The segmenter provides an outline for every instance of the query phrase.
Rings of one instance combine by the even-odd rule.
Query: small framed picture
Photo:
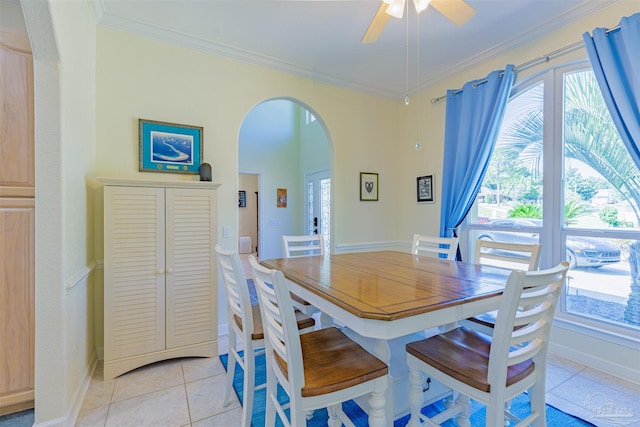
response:
[[[417,177],[417,203],[430,202],[434,202],[433,185],[433,175],[427,175],[423,176]]]
[[[238,207],[246,207],[246,192],[245,190],[242,190],[238,191]]]
[[[278,188],[277,191],[277,207],[280,208],[286,208],[287,206],[287,189],[285,188]]]
[[[199,168],[202,161],[203,142],[202,137],[204,128],[200,127],[139,119],[139,170],[150,172],[164,172],[190,174],[199,174]]]
[[[378,201],[378,174],[376,173],[360,172],[360,201]]]

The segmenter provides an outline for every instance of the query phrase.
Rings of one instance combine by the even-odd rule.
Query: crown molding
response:
[[[396,100],[404,99],[405,94],[363,84],[357,81],[340,78],[312,70],[306,67],[252,51],[205,39],[181,32],[157,26],[150,23],[111,15],[106,11],[104,0],[88,0],[97,24],[106,27],[171,44],[193,49],[246,63],[321,82],[385,98]],[[532,41],[558,30],[565,26],[611,6],[620,0],[590,0],[538,25],[535,30],[525,32],[500,44],[481,52],[452,66],[431,75],[427,73],[419,85],[410,88],[410,92],[419,92],[467,69],[483,64],[498,56],[527,45]]]
[[[525,46],[538,39],[557,31],[566,26],[607,8],[618,2],[620,0],[592,0],[586,4],[583,4],[540,24],[535,30],[524,32],[518,36],[477,54],[422,81],[418,90],[421,91],[429,87],[437,84],[451,76],[462,72],[467,69],[480,65],[494,58],[514,50]],[[575,41],[579,41],[581,34],[578,34]],[[567,41],[568,44],[573,41]]]

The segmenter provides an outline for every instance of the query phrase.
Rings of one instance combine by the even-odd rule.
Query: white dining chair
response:
[[[446,259],[454,260],[457,252],[459,241],[458,237],[448,238],[435,237],[418,234],[414,234],[413,239],[411,252],[415,255],[424,255]]]
[[[538,269],[540,260],[541,245],[537,244],[521,244],[507,243],[484,240],[477,240],[475,249],[474,264],[493,265],[514,270],[517,269],[528,271],[534,271]],[[493,311],[466,319],[460,323],[465,326],[470,327],[486,334],[491,335],[495,326],[497,312]]]
[[[308,256],[321,256],[325,254],[323,236],[320,234],[314,234],[310,235],[282,235],[281,239],[284,258],[294,258]],[[292,293],[293,304],[297,309],[310,316],[320,311],[318,309],[302,298]],[[321,323],[323,327],[331,324],[333,320],[325,315],[321,319]]]
[[[335,327],[316,330],[302,335],[295,334],[292,302],[286,281],[281,271],[260,266],[254,256],[249,257],[256,284],[265,332],[267,367],[267,396],[265,420],[265,427],[275,426],[276,413],[284,424],[294,427],[306,426],[306,415],[308,411],[328,407],[329,426],[353,425],[342,409],[341,403],[360,396],[369,395],[369,425],[373,427],[386,426],[386,418],[393,414],[385,414],[385,394],[388,378],[388,366],[369,353]],[[282,387],[289,398],[289,403],[283,406],[278,399],[278,386]],[[289,417],[284,411],[289,407]]]
[[[282,240],[283,258],[289,258],[314,255],[324,255],[325,253],[323,234],[313,234],[311,235],[282,235]]]
[[[516,421],[518,426],[546,426],[545,383],[549,337],[555,309],[570,264],[564,261],[556,267],[542,271],[513,271],[510,275],[499,306],[495,330],[492,337],[462,326],[448,332],[415,342],[407,344],[407,361],[410,371],[410,388],[409,397],[411,412],[409,427],[417,427],[425,420],[429,426],[439,425],[445,421],[456,416],[458,425],[469,425],[470,407],[469,397],[486,406],[486,427],[502,426],[506,418]],[[424,375],[435,379],[459,393],[454,404],[436,415],[429,418],[421,414]],[[523,419],[519,419],[506,410],[506,403],[529,389],[530,413]]]
[[[253,408],[253,401],[255,390],[264,388],[266,384],[255,386],[255,357],[265,353],[264,334],[261,315],[258,305],[251,306],[250,293],[241,260],[237,252],[223,250],[220,245],[216,243],[215,248],[226,294],[228,318],[228,341],[229,351],[227,363],[227,374],[224,398],[224,406],[228,406],[231,400],[236,361],[244,371],[243,387],[242,418],[239,425],[243,427],[250,427]],[[296,310],[295,319],[298,330],[303,333],[314,329],[315,321],[314,319]],[[236,338],[240,338],[244,346],[243,355],[239,352]]]
[[[513,269],[519,269],[527,271],[533,271],[538,269],[540,260],[541,244],[526,244],[506,243],[489,240],[480,239],[476,241],[474,260],[475,264],[493,265]]]

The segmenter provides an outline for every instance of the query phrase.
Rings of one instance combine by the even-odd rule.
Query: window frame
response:
[[[475,243],[470,240],[473,231],[500,231],[534,233],[539,233],[539,240],[543,248],[541,255],[540,268],[548,268],[565,259],[566,247],[565,243],[568,236],[605,237],[624,239],[640,240],[639,232],[626,229],[615,229],[599,231],[594,235],[594,230],[563,226],[564,181],[564,74],[592,69],[591,64],[585,59],[548,68],[519,81],[517,75],[509,100],[539,84],[543,83],[543,166],[544,170],[543,191],[543,222],[541,227],[506,227],[490,226],[472,221],[477,215],[477,211],[473,211],[460,226],[459,231],[463,261],[472,262]],[[556,312],[556,322],[561,326],[591,336],[624,345],[637,347],[640,342],[640,328],[602,321],[579,314],[566,312],[566,288],[564,288]]]

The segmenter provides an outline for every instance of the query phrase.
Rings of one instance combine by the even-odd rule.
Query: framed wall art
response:
[[[360,172],[360,201],[378,201],[378,173]]]
[[[423,176],[417,177],[416,190],[417,188],[417,203],[434,202],[433,181],[433,175],[427,175]]]
[[[246,192],[245,190],[242,190],[238,191],[238,207],[246,207]]]
[[[139,170],[150,172],[163,172],[193,174],[199,174],[199,167],[202,162],[203,148],[203,127],[193,126],[139,119]]]
[[[277,207],[280,208],[286,208],[287,206],[287,189],[285,188],[278,188],[277,191]]]

